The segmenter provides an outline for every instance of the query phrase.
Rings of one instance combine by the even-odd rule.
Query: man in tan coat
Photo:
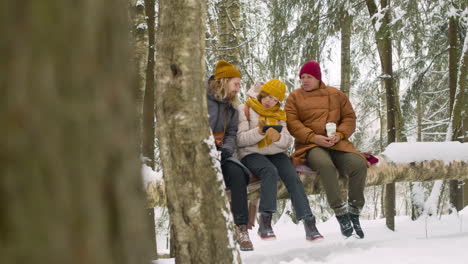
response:
[[[363,239],[364,235],[359,220],[359,215],[364,203],[364,191],[367,168],[365,157],[360,154],[349,140],[356,128],[356,115],[349,100],[345,94],[337,89],[326,85],[322,82],[320,66],[316,61],[309,61],[303,65],[299,73],[301,88],[297,89],[290,94],[286,101],[285,110],[287,114],[287,128],[295,139],[295,151],[292,156],[294,165],[304,164],[317,171],[327,196],[328,203],[334,211],[340,226],[342,234],[347,237],[351,236],[353,232],[353,227],[359,237]],[[341,196],[338,181],[339,174],[349,178],[349,196],[348,201],[344,201]],[[327,136],[326,129],[326,123],[336,123],[336,132]]]

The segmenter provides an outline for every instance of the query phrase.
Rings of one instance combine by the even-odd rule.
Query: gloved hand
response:
[[[270,139],[274,142],[278,141],[280,139],[281,135],[276,129],[270,127],[270,128],[267,129],[265,133]]]
[[[258,123],[258,130],[261,135],[265,135],[266,134],[262,131],[263,129],[263,128],[266,124],[265,120],[259,120]]]
[[[225,149],[222,149],[221,156],[221,161],[223,162],[225,161],[232,156],[232,154],[229,150]]]

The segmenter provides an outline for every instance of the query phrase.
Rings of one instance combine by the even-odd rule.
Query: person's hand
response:
[[[259,134],[264,135],[266,134],[262,132],[263,128],[266,124],[265,120],[259,120],[258,122],[258,126],[257,124],[258,128]]]
[[[328,147],[332,147],[335,143],[332,137],[328,137],[320,135],[315,135],[313,139],[313,143],[314,143],[320,146],[330,148]]]
[[[265,133],[266,135],[267,136],[274,142],[278,141],[280,139],[281,135],[277,130],[271,127],[267,129]]]
[[[334,143],[334,145],[338,143],[341,139],[340,135],[336,133],[334,133],[331,138],[333,143]]]

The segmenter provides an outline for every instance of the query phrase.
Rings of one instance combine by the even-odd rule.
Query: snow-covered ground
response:
[[[325,241],[317,242],[306,242],[302,224],[296,225],[286,216],[281,219],[273,226],[278,239],[274,241],[263,241],[258,238],[255,230],[250,231],[250,235],[255,248],[253,252],[241,252],[243,263],[252,264],[272,263],[287,264],[342,264],[346,263],[373,264],[391,264],[396,263],[400,264],[415,263],[419,264],[462,263],[467,263],[468,255],[468,206],[458,216],[454,214],[444,216],[440,219],[436,217],[422,217],[416,221],[412,221],[408,216],[396,217],[396,232],[388,230],[385,225],[385,219],[371,220],[363,220],[362,225],[366,235],[365,239],[359,239],[352,237],[345,240],[340,234],[338,224],[334,218],[324,223],[317,224],[320,231],[325,237]],[[159,260],[152,263],[163,264],[174,263],[174,260]]]

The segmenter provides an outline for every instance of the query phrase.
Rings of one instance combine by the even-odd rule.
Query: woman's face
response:
[[[275,106],[279,101],[276,97],[271,95],[264,96],[261,100],[262,105],[266,108],[269,108]]]
[[[227,84],[228,86],[228,98],[230,99],[235,97],[240,90],[241,84],[241,78],[237,77],[234,77],[230,79]]]

